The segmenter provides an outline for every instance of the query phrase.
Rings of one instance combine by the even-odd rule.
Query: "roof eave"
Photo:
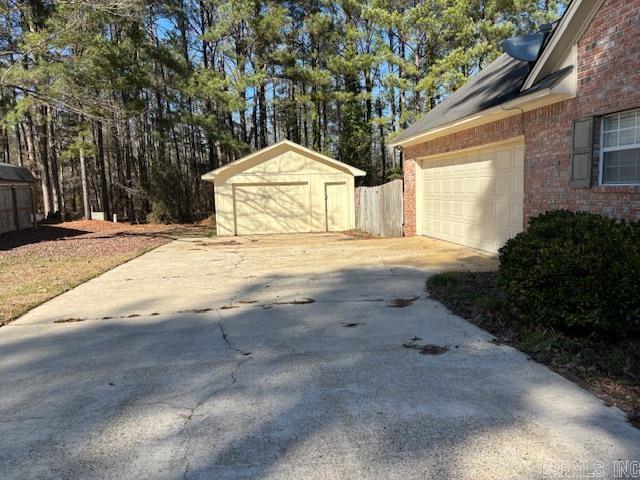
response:
[[[604,0],[573,0],[560,20],[544,50],[529,74],[523,85],[522,91],[527,90],[539,80],[549,74],[559,66],[562,61],[568,54],[571,48],[579,39],[597,12],[604,2]]]
[[[279,142],[252,153],[235,161],[220,167],[212,171],[206,173],[201,176],[201,180],[212,182],[221,174],[235,165],[249,160],[268,151],[284,146],[288,146],[289,148],[299,150],[326,162],[336,167],[345,169],[349,173],[357,177],[365,176],[366,172],[343,162],[338,161],[332,158],[303,146],[288,140],[283,140]]]
[[[520,114],[522,112],[529,111],[566,100],[575,97],[575,91],[569,83],[562,82],[556,86],[543,89],[511,100],[438,128],[424,132],[397,142],[391,142],[388,146],[404,148],[417,144],[434,140],[438,138]]]

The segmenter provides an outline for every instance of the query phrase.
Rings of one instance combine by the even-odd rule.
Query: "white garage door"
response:
[[[524,147],[522,143],[510,144],[482,150],[464,152],[422,160],[423,197],[422,210],[422,234],[429,236],[492,252],[496,252],[505,242],[523,229],[523,177]]]
[[[309,183],[279,183],[240,185],[233,185],[234,195],[235,223],[237,235],[250,234],[285,233],[310,232]]]

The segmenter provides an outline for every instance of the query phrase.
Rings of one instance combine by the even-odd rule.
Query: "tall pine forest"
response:
[[[214,207],[211,185],[200,180],[202,174],[286,138],[367,171],[364,184],[375,185],[401,177],[402,154],[387,146],[394,135],[431,109],[499,55],[502,39],[538,29],[539,25],[557,19],[567,3],[559,0],[162,0],[0,0],[0,161],[26,167],[37,177],[39,210],[47,217],[72,219],[84,216],[92,209],[135,221],[190,222],[210,215]]]

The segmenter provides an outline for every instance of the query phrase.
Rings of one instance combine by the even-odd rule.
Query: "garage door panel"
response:
[[[493,219],[495,223],[500,223],[501,218],[502,220],[503,218],[506,224],[510,225],[512,221],[512,213],[511,204],[507,201],[496,201],[494,205],[495,206],[494,217]]]
[[[236,217],[236,234],[285,233],[305,232],[310,231],[309,190],[309,183],[293,183],[289,184],[268,184],[234,185],[234,197]]]
[[[523,173],[521,169],[514,173],[513,180],[513,192],[514,196],[523,197],[524,193],[524,186]]]
[[[516,231],[517,234],[522,228],[524,220],[524,215],[523,208],[520,206],[512,203],[511,208],[511,225]]]
[[[514,168],[522,170],[524,166],[524,147],[520,146],[521,147],[514,148],[514,165],[513,163]]]
[[[503,245],[506,240],[522,230],[523,216],[523,171],[522,167],[524,152],[522,145],[510,145],[474,153],[457,154],[423,162],[423,196],[422,201],[423,220],[422,224],[423,234],[477,248],[495,252]]]
[[[495,191],[496,195],[501,196],[507,196],[511,195],[514,191],[514,180],[513,176],[509,175],[503,175],[496,177],[495,182],[496,187]]]
[[[464,240],[465,231],[465,227],[464,223],[457,222],[453,222],[453,233],[454,241],[460,242]]]
[[[513,149],[508,149],[506,150],[498,150],[496,153],[496,168],[498,171],[505,170],[513,168]]]

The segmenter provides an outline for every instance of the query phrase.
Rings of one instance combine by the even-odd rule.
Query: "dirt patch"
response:
[[[342,232],[346,238],[341,238],[342,241],[349,240],[368,240],[377,238],[367,232],[359,230],[351,230]]]
[[[404,308],[412,305],[420,298],[418,295],[417,297],[409,298],[398,298],[391,300],[389,304],[387,305],[388,307],[397,308]]]
[[[232,246],[241,245],[241,242],[234,240],[229,240],[225,241],[212,241],[208,242],[202,241],[198,241],[192,242],[192,245],[196,247],[203,247],[210,248],[208,247],[228,246]],[[202,250],[200,249],[191,249],[194,250]]]
[[[305,305],[315,303],[315,300],[310,298],[305,298],[301,299],[297,299],[289,301],[279,301],[271,303],[259,305],[262,309],[267,310],[271,309],[275,306],[286,305]]]
[[[343,327],[348,328],[355,328],[360,326],[363,324],[356,322],[352,322],[354,323],[346,323],[342,324]]]
[[[275,302],[271,305],[303,305],[315,303],[315,300],[310,298],[304,298],[299,300],[285,301],[279,302]]]
[[[88,320],[85,318],[64,318],[66,319],[61,319],[55,320],[52,322],[57,324],[60,323],[69,323],[82,322]]]
[[[205,308],[193,309],[184,310],[175,312],[179,314],[190,313],[200,314],[212,311],[212,308],[206,307]],[[224,309],[229,308],[233,308],[235,307],[229,306],[225,306],[221,308]],[[151,314],[152,316],[154,315],[158,315],[157,313],[155,314]]]
[[[420,344],[413,340],[405,343],[403,345],[404,348],[411,349],[418,351],[421,355],[440,355],[445,353],[450,350],[448,346],[440,346],[432,344]],[[418,338],[417,336],[413,338]]]

